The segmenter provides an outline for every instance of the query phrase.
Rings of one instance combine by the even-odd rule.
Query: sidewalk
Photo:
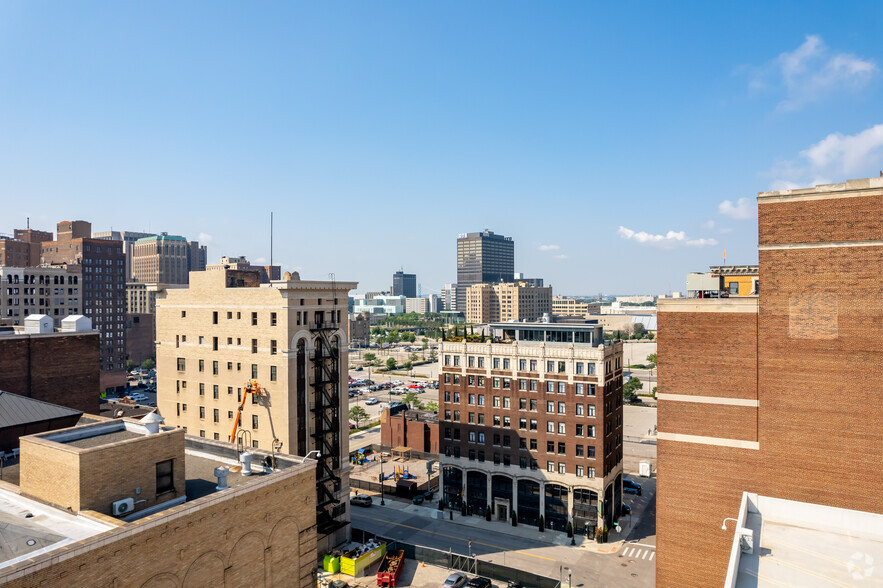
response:
[[[610,530],[607,543],[599,544],[593,540],[588,540],[583,537],[575,537],[576,546],[571,546],[571,539],[567,537],[566,533],[549,530],[540,533],[536,526],[520,524],[514,528],[510,523],[499,521],[486,521],[483,517],[473,516],[464,516],[455,511],[451,521],[450,511],[445,510],[443,520],[467,527],[479,527],[499,533],[532,540],[547,546],[564,546],[578,548],[585,551],[606,554],[614,553],[619,550],[625,541],[631,529],[639,523],[640,517],[634,517],[629,526],[623,520],[620,533]],[[390,509],[430,518],[436,519],[438,510],[435,506],[424,506],[407,503],[394,499],[385,499],[386,505],[381,507],[377,501],[373,507]]]

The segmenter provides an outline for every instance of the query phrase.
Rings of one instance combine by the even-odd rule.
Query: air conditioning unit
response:
[[[124,515],[130,513],[134,510],[134,498],[127,498],[125,499],[119,500],[112,503],[112,512],[114,516],[119,516]]]

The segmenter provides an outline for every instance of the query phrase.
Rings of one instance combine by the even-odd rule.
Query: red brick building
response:
[[[70,408],[86,413],[98,414],[100,404],[99,372],[98,367],[100,342],[98,333],[93,331],[65,333],[18,333],[0,334],[0,390]]]
[[[437,412],[418,410],[406,410],[390,415],[387,408],[381,417],[381,445],[385,447],[396,447],[405,446],[414,451],[435,454],[439,454],[439,429]]]
[[[743,491],[771,497],[883,514],[881,428],[883,409],[877,392],[883,373],[883,342],[879,330],[883,317],[883,177],[803,189],[758,194],[760,295],[755,297],[720,299],[677,299],[660,301],[658,312],[659,407],[658,424],[657,586],[665,587],[715,586],[724,584],[734,531],[733,525],[721,531],[724,518],[737,516]]]
[[[91,238],[91,223],[84,221],[63,221],[58,223],[56,240],[41,242],[41,263],[74,263],[82,265],[82,312],[91,319],[95,329],[101,333],[100,359],[101,390],[112,391],[121,391],[125,389],[126,381],[125,363],[126,359],[125,331],[126,297],[125,283],[126,279],[125,255],[122,242]]]

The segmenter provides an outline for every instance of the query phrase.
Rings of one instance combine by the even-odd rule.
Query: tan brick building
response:
[[[502,322],[513,320],[535,320],[552,311],[552,287],[535,287],[524,282],[508,283],[491,283],[475,284],[470,286],[466,294],[466,321],[472,323],[479,323]]]
[[[759,193],[758,199],[760,295],[722,299],[667,299],[659,302],[658,361],[659,369],[658,440],[657,585],[662,587],[723,586],[734,537],[733,523],[721,531],[725,517],[737,517],[743,492],[837,508],[883,514],[881,428],[883,409],[875,392],[883,375],[880,359],[883,349],[877,326],[883,323],[883,178],[870,178],[806,189]],[[788,585],[802,585],[819,580],[810,573],[805,576],[795,574]],[[803,556],[809,560],[829,557],[821,544]],[[763,536],[754,538],[758,549]],[[844,585],[853,583],[844,575]]]
[[[348,400],[346,385],[348,369],[347,314],[348,293],[357,283],[300,280],[297,276],[261,287],[257,270],[229,270],[191,273],[189,289],[171,289],[157,295],[157,403],[168,423],[183,427],[189,434],[225,441],[229,438],[248,381],[256,379],[264,393],[246,399],[239,430],[246,445],[269,450],[277,440],[283,452],[305,455],[312,451],[320,451],[317,486],[320,545],[336,545],[348,537]]]
[[[569,316],[584,317],[590,314],[600,314],[601,308],[600,302],[589,302],[583,299],[575,298],[567,298],[560,296],[554,296],[551,302],[551,310],[552,314],[560,316]]]
[[[600,513],[609,526],[618,518],[621,502],[622,457],[622,343],[604,345],[602,328],[594,323],[521,323],[491,324],[494,337],[489,343],[444,342],[441,347],[441,367],[439,396],[440,438],[444,501],[458,507],[464,500],[471,513],[482,514],[490,507],[494,519],[508,520],[514,510],[520,523],[535,525],[543,515],[546,527],[563,532],[570,521],[578,535],[594,536]]]
[[[87,417],[88,425],[22,437],[19,463],[6,468],[0,487],[0,516],[6,523],[7,536],[32,538],[7,544],[0,552],[0,585],[16,588],[40,586],[138,586],[156,588],[176,586],[315,586],[316,532],[312,493],[316,470],[314,461],[255,450],[249,477],[237,472],[239,454],[235,446],[188,436],[179,428],[159,425],[152,413],[143,419]]]
[[[188,284],[190,269],[190,244],[182,237],[163,234],[139,238],[132,246],[132,271],[133,281],[146,283]]]

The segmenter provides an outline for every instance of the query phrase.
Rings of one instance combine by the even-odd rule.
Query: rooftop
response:
[[[0,428],[15,426],[24,424],[41,422],[70,416],[74,417],[82,414],[82,412],[50,403],[0,390]]]
[[[178,241],[186,241],[185,237],[179,236],[175,236],[164,234],[159,235],[153,235],[137,239],[135,243],[155,241],[159,240]]]
[[[870,178],[853,179],[837,184],[823,184],[808,188],[762,192],[758,193],[758,200],[776,200],[793,198],[794,197],[803,198],[816,196],[821,198],[828,197],[833,193],[840,192],[859,192],[867,190],[872,190],[878,193],[883,186],[883,177],[872,177]]]
[[[830,585],[834,586],[861,585],[863,581],[877,586],[873,563],[883,561],[883,515],[761,496],[745,492],[743,497],[734,537],[726,583],[727,588]],[[753,537],[749,546],[746,535]]]

